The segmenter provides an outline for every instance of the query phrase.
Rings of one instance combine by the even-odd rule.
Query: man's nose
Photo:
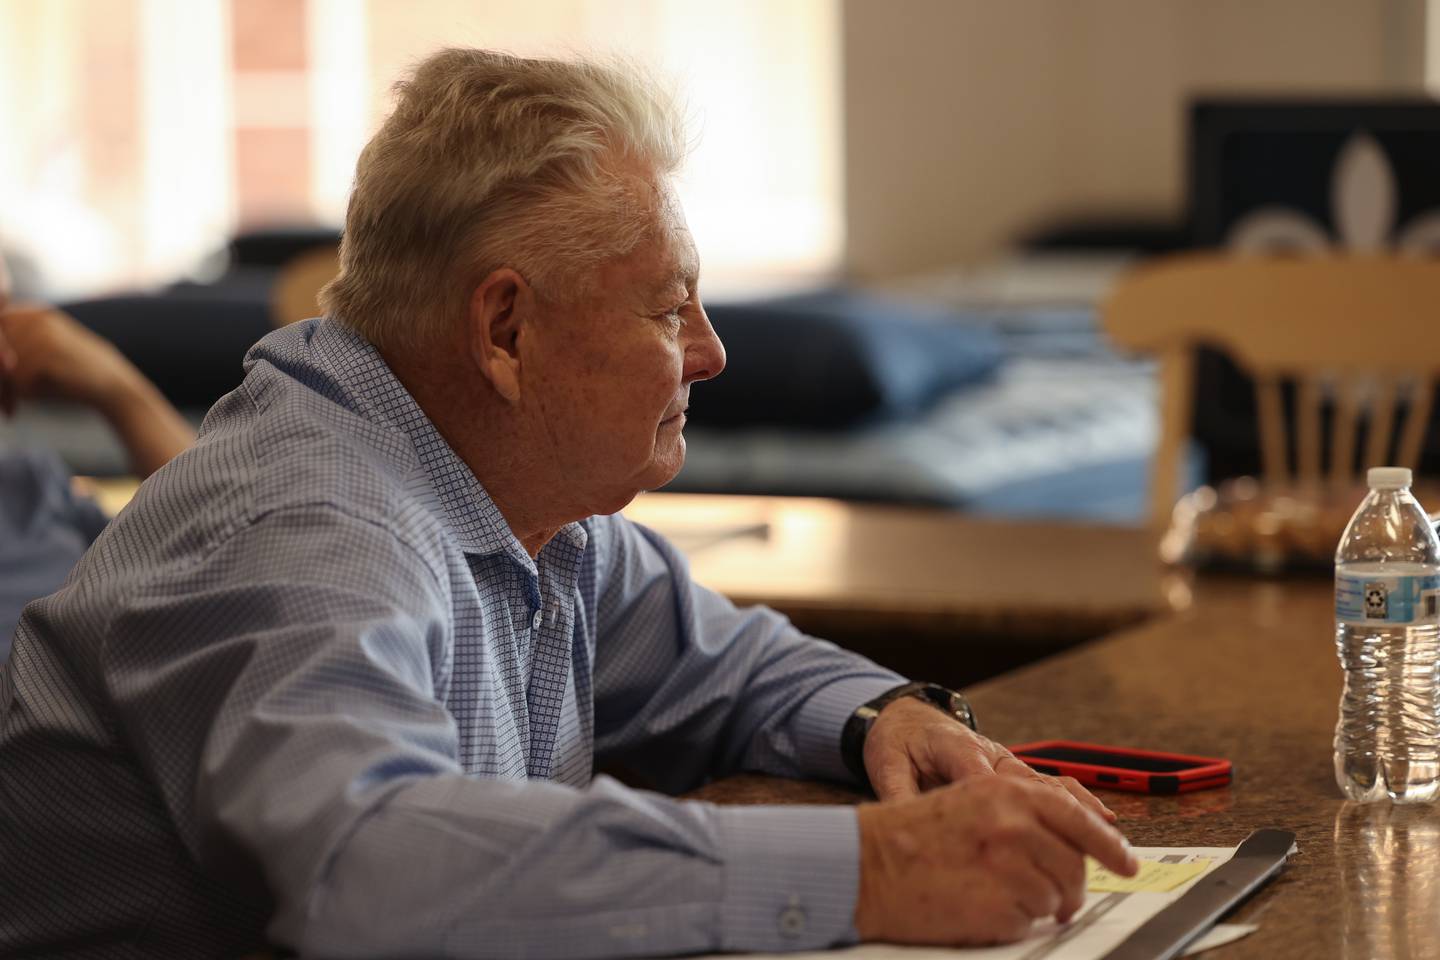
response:
[[[720,374],[726,363],[725,349],[714,329],[702,305],[698,305],[698,321],[685,325],[690,337],[685,349],[684,381],[688,382],[710,379]]]

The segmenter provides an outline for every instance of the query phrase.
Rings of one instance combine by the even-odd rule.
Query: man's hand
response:
[[[4,336],[3,329],[0,329],[0,415],[8,416],[13,415],[16,403],[15,390],[12,380],[13,374],[18,365],[18,358],[8,344]],[[4,314],[8,307],[12,291],[12,282],[4,257],[0,254],[0,315]]]
[[[1057,778],[1037,773],[1002,746],[974,732],[931,705],[912,697],[902,697],[885,706],[865,739],[864,762],[871,783],[881,801],[913,796],[925,790],[975,777],[999,776],[1038,784],[1070,798],[1112,823],[1118,818],[1073,777]]]
[[[952,945],[1009,942],[1024,937],[1035,920],[1053,916],[1066,923],[1084,902],[1084,856],[1088,854],[1119,875],[1132,876],[1139,866],[1122,835],[1089,809],[1038,780],[1003,776],[978,776],[907,798],[859,806],[861,869],[855,923],[861,940]]]
[[[193,442],[195,432],[152,383],[109,342],[90,331],[68,314],[48,306],[6,306],[0,295],[0,413],[12,416],[19,400],[31,397],[58,397],[88,405],[108,418],[130,456],[132,468],[141,478],[149,475]]]
[[[66,313],[49,307],[18,305],[0,312],[0,373],[8,382],[11,391],[10,408],[4,412],[13,413],[14,399],[36,396],[59,397],[79,402],[101,410],[108,410],[121,403],[136,390],[143,377],[113,345],[90,331]]]
[[[2,328],[0,330],[0,415],[9,416],[13,415],[17,401],[13,377],[20,361],[5,339]],[[2,309],[4,303],[0,303]]]

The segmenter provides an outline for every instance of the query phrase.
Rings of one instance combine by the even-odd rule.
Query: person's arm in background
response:
[[[142,478],[154,472],[192,443],[196,434],[160,391],[109,342],[94,334],[65,312],[39,305],[18,305],[6,308],[0,296],[0,412],[12,416],[19,400],[31,397],[58,397],[85,404],[105,416],[125,446],[135,473]]]
[[[44,305],[10,305],[12,281],[4,259],[0,255],[0,415],[13,416],[19,400],[34,396],[60,397],[91,406],[107,418],[125,446],[134,471],[143,478],[154,472],[193,442],[196,433],[153,384],[109,342],[91,332],[65,312]]]

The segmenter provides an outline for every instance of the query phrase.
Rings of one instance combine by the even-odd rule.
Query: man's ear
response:
[[[512,404],[518,402],[521,392],[520,342],[534,307],[534,298],[524,278],[512,268],[500,268],[488,275],[473,291],[469,305],[467,331],[471,360],[499,394]]]

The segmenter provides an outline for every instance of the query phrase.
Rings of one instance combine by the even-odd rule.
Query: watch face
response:
[[[973,714],[968,702],[962,695],[952,691],[945,691],[946,695],[945,709],[958,720],[973,730],[975,726]]]

